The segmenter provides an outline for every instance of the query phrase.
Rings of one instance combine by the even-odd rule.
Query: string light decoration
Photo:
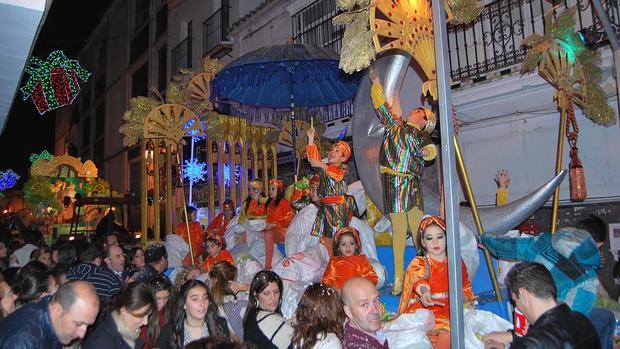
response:
[[[0,191],[3,191],[12,187],[16,184],[20,177],[18,174],[13,171],[13,170],[10,169],[5,171],[0,171]]]
[[[25,71],[30,76],[27,82],[21,89],[24,101],[31,96],[38,111],[41,115],[48,111],[71,104],[76,97],[80,90],[80,85],[79,80],[86,82],[92,73],[81,67],[78,61],[67,58],[62,51],[58,50],[49,54],[47,61],[36,57],[31,57],[28,65]]]
[[[51,155],[46,149],[39,154],[34,153],[32,154],[31,155],[29,159],[31,163],[32,164],[33,164],[39,160],[43,160],[50,161],[53,159],[53,155]]]
[[[224,166],[224,182],[227,187],[230,187],[231,182],[230,171],[230,164],[226,163]],[[240,173],[240,166],[237,164],[235,164],[235,183],[237,184],[239,183]]]
[[[183,166],[183,177],[187,179],[192,182],[196,182],[203,181],[207,172],[206,168],[206,163],[200,162],[196,159],[186,160]]]

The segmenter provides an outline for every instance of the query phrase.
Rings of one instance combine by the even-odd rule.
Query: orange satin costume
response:
[[[267,214],[267,209],[265,203],[266,199],[262,198],[259,201],[252,199],[251,200],[248,208],[246,209],[245,202],[242,206],[240,217],[238,221],[240,225],[244,223],[248,220],[257,219],[263,219]]]
[[[189,228],[191,235],[192,250],[194,255],[194,260],[197,261],[202,254],[202,250],[204,241],[204,233],[201,225],[197,222],[189,222]],[[176,226],[176,234],[180,236],[189,244],[187,233],[187,229],[185,221],[184,222]],[[187,266],[191,265],[191,258],[189,252],[182,263]]]
[[[362,254],[363,255],[341,256],[335,256],[331,258],[327,266],[322,279],[321,282],[337,289],[341,289],[345,282],[351,278],[357,276],[365,278],[371,281],[377,286],[378,281],[378,277],[372,266],[369,262],[366,256]]]
[[[224,213],[220,213],[210,222],[207,228],[207,232],[216,234],[223,237],[230,220],[226,219]]]
[[[406,270],[404,284],[399,306],[398,313],[412,313],[421,308],[425,308],[421,301],[417,292],[422,286],[426,286],[430,290],[433,301],[444,303],[446,306],[432,306],[426,309],[431,310],[435,317],[435,328],[430,332],[445,331],[449,331],[450,321],[449,319],[450,313],[447,258],[442,261],[437,261],[429,257],[417,256],[411,262]],[[472,301],[474,297],[471,284],[465,264],[461,261],[463,288],[463,300],[466,302]],[[430,270],[427,270],[427,262]]]
[[[288,227],[293,217],[292,209],[289,201],[283,198],[282,198],[277,206],[275,206],[275,200],[272,200],[267,208],[267,215],[266,224],[274,224],[277,226],[271,229],[274,233],[275,242],[279,243],[284,242],[285,235]]]
[[[203,264],[203,267],[206,272],[209,272],[212,266],[217,263],[224,261],[227,261],[233,265],[235,265],[234,259],[228,250],[223,249],[219,252],[217,256],[213,257],[211,256],[207,256],[207,257]]]

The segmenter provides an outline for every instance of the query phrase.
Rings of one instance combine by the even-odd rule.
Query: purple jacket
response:
[[[344,349],[389,349],[387,338],[383,339],[383,340],[371,334],[365,332],[352,326],[350,322],[347,320],[344,327]]]

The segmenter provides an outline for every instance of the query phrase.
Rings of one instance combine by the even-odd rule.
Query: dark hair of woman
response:
[[[285,190],[283,189],[278,188],[277,191],[278,193],[275,199],[274,200],[274,204],[276,208],[284,197],[285,195]],[[267,208],[272,200],[270,197],[269,197],[266,202],[265,205]]]
[[[20,275],[18,282],[11,287],[14,294],[18,295],[17,302],[21,305],[23,305],[38,301],[49,289],[49,279],[50,275],[46,272],[40,272],[40,273]]]
[[[184,329],[186,317],[186,310],[185,308],[188,295],[193,288],[200,287],[205,290],[209,300],[205,320],[209,334],[209,336],[222,337],[229,337],[229,332],[224,319],[224,326],[221,325],[221,321],[218,322],[219,317],[217,308],[211,297],[206,284],[199,280],[191,279],[184,283],[181,287],[178,294],[176,307],[173,314],[172,333],[170,340],[171,348],[184,348]]]
[[[223,261],[217,263],[212,266],[209,275],[213,283],[210,291],[214,302],[218,305],[222,305],[226,295],[236,296],[229,286],[229,281],[234,281],[237,274],[237,268],[227,261]]]
[[[293,327],[294,331],[291,344],[291,347],[298,349],[304,349],[313,348],[316,343],[321,337],[325,339],[328,333],[334,333],[343,343],[343,325],[346,318],[345,314],[343,310],[343,305],[337,292],[330,286],[320,283],[316,283],[307,287],[298,305],[295,315],[296,321]]]
[[[158,292],[165,291],[169,292],[168,300],[161,312],[158,312],[159,317],[159,324],[166,325],[172,317],[172,312],[174,309],[174,301],[175,297],[174,292],[174,288],[170,280],[165,275],[159,275],[152,278],[147,282],[155,299]],[[155,328],[147,328],[147,334],[148,342],[155,344],[150,347],[156,347],[159,339],[159,325]]]
[[[248,305],[243,319],[244,327],[248,326],[249,319],[254,319],[260,310],[259,303],[258,294],[262,292],[273,282],[277,283],[280,293],[280,299],[275,312],[282,315],[281,308],[281,303],[283,287],[282,279],[273,271],[266,271],[264,270],[257,273],[254,277],[251,284],[249,294]]]
[[[44,254],[47,253],[49,253],[51,257],[52,249],[48,247],[40,247],[32,252],[30,258],[30,260],[34,261],[38,261],[39,257]]]
[[[215,337],[209,337],[200,339],[187,344],[184,349],[252,349],[256,348],[253,344],[249,343],[242,343],[236,340],[231,338]]]
[[[125,308],[127,311],[134,312],[149,305],[151,310],[151,314],[149,317],[147,327],[147,333],[152,333],[156,339],[159,335],[159,322],[156,303],[151,287],[147,284],[142,282],[133,282],[125,285],[116,296],[112,309],[120,313],[121,308]],[[153,344],[157,342],[149,342]]]
[[[23,266],[19,272],[20,277],[23,277],[29,275],[33,275],[45,272],[48,269],[46,265],[41,262],[35,260],[29,262],[25,265]]]
[[[133,260],[135,257],[138,251],[142,251],[142,252],[144,256],[144,249],[141,247],[137,246],[133,248],[129,252],[127,260],[127,265],[129,268],[130,269],[134,269],[138,268],[135,264],[134,266]]]

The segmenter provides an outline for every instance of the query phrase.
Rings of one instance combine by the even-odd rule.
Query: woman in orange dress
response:
[[[214,234],[209,234],[206,239],[206,246],[207,256],[203,264],[203,268],[206,273],[210,272],[212,266],[219,262],[226,261],[233,265],[235,265],[234,259],[228,250],[226,250],[226,244],[224,240],[220,235]]]
[[[214,218],[209,224],[207,228],[207,234],[215,234],[223,236],[230,221],[234,218],[235,214],[235,206],[233,201],[229,199],[224,200],[223,211]]]
[[[448,280],[448,270],[446,246],[446,229],[445,222],[438,216],[428,216],[421,221],[418,236],[418,245],[422,250],[422,255],[416,256],[409,265],[405,274],[404,286],[399,305],[398,313],[414,313],[417,309],[426,308],[433,312],[435,319],[435,327],[427,333],[434,347],[439,349],[450,348],[450,312]],[[466,304],[474,300],[471,283],[465,264],[461,259],[463,297]]]
[[[204,232],[203,228],[197,220],[197,209],[192,206],[187,206],[186,211],[189,218],[188,224],[185,223],[187,217],[184,217],[183,223],[180,223],[175,230],[176,234],[180,236],[189,244],[188,231],[188,226],[191,237],[191,247],[194,257],[194,263],[198,264],[202,262],[202,248],[204,240]],[[182,264],[185,266],[192,266],[191,257],[189,253],[184,259]]]
[[[285,240],[285,234],[293,216],[292,209],[289,201],[284,198],[285,190],[286,189],[284,181],[277,179],[270,179],[268,189],[269,198],[266,203],[267,207],[267,216],[265,228],[263,233],[265,244],[265,262],[264,269],[270,271],[274,248],[274,243],[283,243]]]
[[[322,283],[329,285],[338,290],[340,290],[347,280],[356,276],[365,278],[377,285],[378,281],[378,277],[372,266],[365,255],[361,253],[361,242],[358,231],[354,228],[350,227],[339,228],[334,239],[334,256],[330,258],[322,279]]]

